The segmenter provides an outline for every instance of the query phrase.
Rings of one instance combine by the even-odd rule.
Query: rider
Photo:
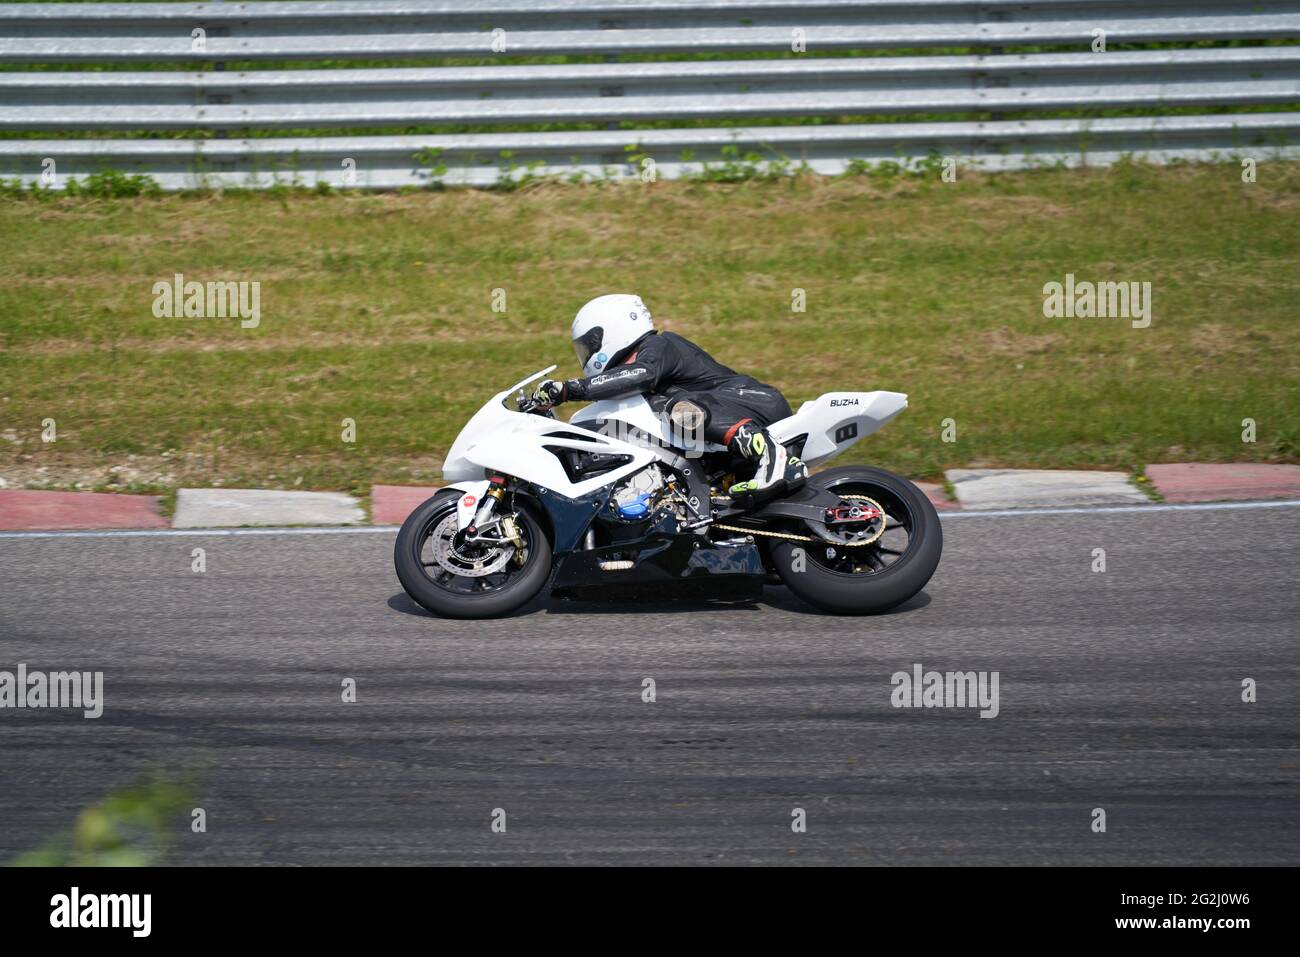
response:
[[[565,401],[602,400],[643,393],[654,409],[687,434],[699,434],[701,425],[704,438],[755,464],[754,478],[731,485],[730,494],[764,491],[783,481],[795,486],[807,479],[807,467],[767,433],[766,426],[793,413],[779,390],[723,366],[697,345],[674,333],[655,331],[650,313],[637,295],[611,294],[592,299],[579,310],[572,324],[572,340],[585,377],[566,381],[544,380],[535,390],[533,400],[550,407]]]

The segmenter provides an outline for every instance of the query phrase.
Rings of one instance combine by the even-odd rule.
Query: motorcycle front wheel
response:
[[[857,615],[879,613],[909,600],[927,584],[937,567],[942,551],[942,529],[934,506],[916,486],[901,476],[873,467],[851,466],[828,470],[809,477],[809,484],[845,497],[848,502],[870,501],[885,513],[885,530],[866,545],[775,540],[770,549],[771,559],[779,578],[795,595],[816,608],[836,614]],[[860,540],[867,541],[877,533],[865,527]],[[847,542],[854,538],[851,530],[844,535]]]
[[[512,545],[479,545],[466,541],[465,533],[456,529],[456,505],[460,492],[446,488],[412,511],[399,531],[394,548],[394,562],[397,575],[406,593],[423,608],[448,618],[477,619],[506,616],[534,598],[548,580],[552,561],[551,546],[538,520],[524,508],[512,513],[524,545],[521,550]]]

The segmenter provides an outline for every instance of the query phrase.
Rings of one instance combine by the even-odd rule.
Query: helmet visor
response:
[[[591,356],[600,351],[601,343],[603,339],[603,331],[602,327],[597,326],[590,329],[581,336],[573,340],[573,345],[578,359],[579,365],[585,368]]]

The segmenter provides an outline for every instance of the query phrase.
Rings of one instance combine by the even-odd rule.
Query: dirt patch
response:
[[[1046,353],[1059,346],[1066,344],[1067,340],[1065,336],[1057,333],[1049,333],[1034,335],[1016,331],[1006,326],[1002,326],[995,329],[984,331],[975,337],[976,351],[983,354],[1010,357],[1020,357]],[[948,349],[948,357],[955,360],[971,358],[971,346],[967,344],[958,344]]]
[[[145,456],[127,455],[118,460],[106,460],[95,463],[75,464],[71,463],[43,464],[34,456],[21,456],[19,462],[0,466],[0,489],[11,488],[90,490],[108,487],[170,487],[175,485],[178,471],[191,463],[185,462],[190,457],[178,453],[174,456]]]

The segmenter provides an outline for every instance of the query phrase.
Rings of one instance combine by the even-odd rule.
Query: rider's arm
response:
[[[590,401],[614,398],[653,391],[663,378],[671,361],[667,347],[668,343],[660,336],[652,335],[641,344],[632,361],[606,370],[594,376],[580,379],[571,379],[565,382],[564,399],[571,401]]]

